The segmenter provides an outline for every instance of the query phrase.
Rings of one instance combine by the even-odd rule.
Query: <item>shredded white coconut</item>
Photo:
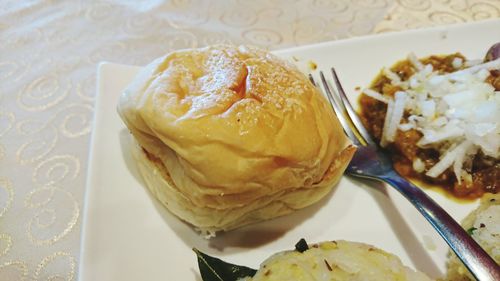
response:
[[[431,177],[437,177],[452,165],[453,165],[455,161],[459,158],[460,155],[465,154],[465,151],[472,145],[469,141],[464,141],[464,142],[457,146],[447,151],[446,152],[437,164],[432,167],[432,168],[425,174]]]
[[[395,94],[394,99],[369,89],[362,91],[367,95],[388,104],[381,140],[381,146],[385,146],[394,140],[398,129],[404,131],[415,129],[421,132],[423,136],[416,144],[421,147],[433,148],[439,151],[441,155],[439,162],[427,171],[426,176],[437,177],[451,166],[459,182],[463,178],[467,178],[468,174],[463,168],[465,162],[471,159],[478,151],[482,151],[485,155],[498,159],[500,155],[500,92],[495,90],[493,86],[485,81],[490,74],[489,70],[500,69],[500,59],[478,64],[456,58],[451,64],[456,68],[473,65],[467,68],[443,75],[433,70],[432,65],[423,65],[414,54],[409,54],[408,59],[415,68],[415,73],[406,81],[402,81],[398,75],[387,68],[383,68],[383,74],[391,80],[391,84],[399,86],[403,89]],[[417,162],[413,163],[415,170],[423,170],[423,163]],[[409,115],[407,123],[401,121],[405,110]]]
[[[387,109],[384,122],[382,134],[380,144],[383,147],[387,146],[388,142],[387,137],[389,126],[390,123],[392,119],[392,114],[394,106],[394,102],[391,100],[389,100],[387,104]]]
[[[385,96],[378,92],[371,89],[364,89],[362,92],[366,95],[382,102],[387,103],[388,103],[389,99],[389,98]]]
[[[384,68],[382,71],[384,75],[390,79],[393,84],[397,85],[401,84],[401,79],[397,74],[393,72],[389,69],[388,68]]]
[[[465,69],[447,74],[444,76],[448,76],[452,79],[459,79],[465,75],[472,74],[477,72],[483,69],[488,70],[493,70],[500,69],[500,58],[495,60],[480,64],[475,65]]]
[[[417,57],[414,53],[410,53],[408,56],[408,59],[418,71],[420,71],[424,69],[424,65],[419,61]]]
[[[452,66],[456,69],[460,68],[463,64],[463,60],[461,58],[457,57],[455,58],[454,58],[452,62]]]
[[[394,101],[392,113],[390,117],[389,122],[386,133],[386,141],[392,142],[396,139],[395,138],[397,132],[397,128],[400,123],[403,116],[406,102],[407,98],[407,94],[405,92],[399,91],[395,93],[395,101]]]
[[[420,173],[424,172],[425,168],[425,165],[423,161],[419,158],[415,158],[414,162],[413,160],[413,165],[412,165],[414,170]]]

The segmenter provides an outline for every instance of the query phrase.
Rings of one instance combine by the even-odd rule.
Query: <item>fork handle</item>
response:
[[[496,263],[468,234],[451,216],[423,191],[402,177],[396,171],[391,171],[380,177],[380,179],[396,188],[399,192],[403,194],[432,225],[438,232],[468,269],[477,280],[488,281],[500,280],[500,268]]]

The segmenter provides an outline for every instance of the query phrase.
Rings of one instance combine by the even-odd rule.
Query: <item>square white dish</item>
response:
[[[275,252],[290,249],[301,237],[310,242],[340,239],[368,243],[399,256],[405,264],[425,272],[435,278],[444,273],[446,256],[448,248],[446,244],[427,222],[404,198],[391,188],[345,177],[341,181],[328,196],[315,205],[287,216],[224,233],[210,240],[206,240],[163,208],[149,193],[143,184],[128,150],[129,133],[116,112],[116,104],[121,93],[140,68],[131,66],[104,63],[99,66],[98,79],[98,92],[95,110],[94,128],[91,143],[83,225],[79,277],[79,281],[102,280],[200,280],[195,253],[191,249],[195,247],[208,254],[219,257],[229,262],[257,268],[262,261]],[[279,56],[295,61],[305,71],[309,62],[317,63],[319,70],[327,70],[331,66],[335,66],[346,91],[353,102],[359,93],[355,88],[367,86],[380,69],[406,57],[409,52],[413,52],[419,57],[435,54],[460,52],[469,58],[482,58],[487,48],[500,39],[500,20],[363,37],[294,48],[274,52]],[[476,203],[458,203],[435,191],[425,190],[432,197],[456,219],[460,220],[475,207]]]

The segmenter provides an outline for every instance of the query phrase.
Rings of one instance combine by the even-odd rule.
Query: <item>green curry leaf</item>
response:
[[[468,229],[467,228],[467,233],[470,235],[474,234],[472,233],[478,228],[472,227]]]
[[[257,271],[254,269],[243,266],[236,265],[225,262],[220,259],[212,257],[208,255],[201,252],[195,248],[193,250],[197,256],[200,273],[203,281],[235,281],[241,278],[248,277],[253,277]]]

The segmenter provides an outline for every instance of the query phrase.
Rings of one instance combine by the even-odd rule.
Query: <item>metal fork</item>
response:
[[[442,237],[477,280],[500,280],[500,268],[496,263],[468,234],[452,217],[423,191],[399,175],[393,168],[392,161],[384,151],[375,143],[357,115],[350,103],[341,85],[335,70],[331,68],[332,75],[336,85],[338,100],[333,97],[334,90],[330,87],[322,71],[320,71],[320,78],[327,97],[345,132],[358,148],[346,171],[350,175],[357,177],[381,181],[387,183],[393,187],[412,203],[417,210],[423,215]],[[317,86],[312,75],[309,75],[311,82]]]

